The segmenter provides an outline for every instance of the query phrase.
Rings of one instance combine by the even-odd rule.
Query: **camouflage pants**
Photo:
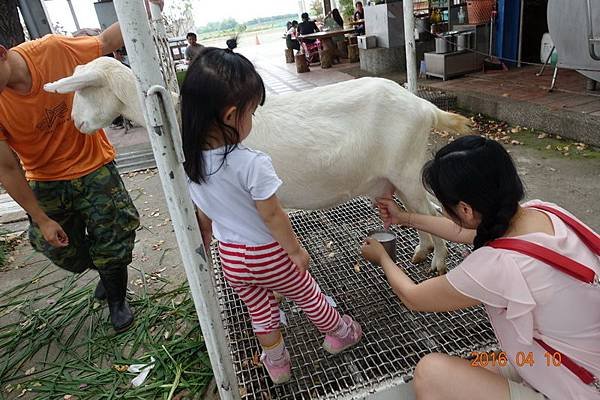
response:
[[[49,217],[59,223],[67,234],[69,239],[69,246],[57,249],[46,242],[38,226],[32,222],[29,229],[29,238],[34,249],[43,253],[56,265],[69,271],[78,273],[90,268],[101,270],[125,267],[131,262],[136,230],[139,225],[139,215],[121,179],[114,163],[110,163],[83,177],[67,181],[30,181],[29,183],[41,207]]]

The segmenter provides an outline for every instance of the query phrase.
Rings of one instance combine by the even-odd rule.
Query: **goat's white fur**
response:
[[[120,115],[141,125],[145,126],[143,114],[136,91],[135,78],[131,70],[115,59],[110,57],[100,57],[87,64],[76,67],[72,76],[63,78],[55,82],[45,84],[43,89],[49,92],[62,93],[75,92],[71,116],[76,126],[82,133],[93,134],[99,129],[110,125],[114,119]]]
[[[269,97],[264,106],[257,110],[251,135],[246,139],[245,144],[270,155],[277,172],[284,182],[277,194],[286,208],[315,209],[331,207],[360,195],[366,195],[372,198],[397,194],[409,211],[434,215],[434,210],[420,181],[420,171],[426,159],[428,136],[432,128],[461,132],[468,131],[469,120],[461,116],[442,111],[429,102],[414,95],[392,81],[378,78],[363,78],[296,93]],[[76,91],[72,116],[76,124],[83,133],[91,133],[109,124],[119,114],[141,125],[146,125],[138,100],[133,73],[117,61],[100,58],[76,69],[73,76],[45,85],[45,90],[61,92]],[[413,261],[422,261],[435,248],[432,266],[439,273],[444,273],[447,251],[443,240],[420,232],[420,243],[415,250]]]

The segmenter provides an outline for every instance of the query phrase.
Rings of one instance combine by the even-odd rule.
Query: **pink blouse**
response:
[[[466,296],[477,299],[484,304],[501,347],[508,359],[527,383],[552,400],[576,399],[581,400],[600,399],[600,392],[584,383],[564,366],[547,365],[546,351],[531,339],[539,338],[600,378],[600,286],[594,286],[580,281],[534,258],[514,251],[484,247],[476,250],[446,276],[451,285]],[[543,233],[531,233],[518,237],[554,250],[581,263],[594,270],[600,277],[600,258],[590,251],[574,232],[553,214],[547,213],[554,227],[554,236]],[[567,211],[553,204],[533,199],[522,206],[543,204],[557,208],[570,215]],[[533,365],[523,364],[522,355],[527,356],[530,352],[533,356]]]

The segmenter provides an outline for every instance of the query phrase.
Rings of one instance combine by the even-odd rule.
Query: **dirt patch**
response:
[[[480,116],[472,116],[475,126],[474,131],[502,143],[512,156],[526,188],[526,199],[539,199],[555,203],[569,210],[596,231],[600,230],[600,150],[591,146],[521,127],[512,127],[505,123]],[[444,132],[438,132],[431,135],[431,143],[432,153],[456,137]]]

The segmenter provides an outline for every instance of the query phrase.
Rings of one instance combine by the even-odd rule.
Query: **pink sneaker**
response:
[[[272,362],[267,356],[266,353],[263,352],[260,358],[262,363],[266,369],[270,377],[274,384],[281,384],[286,382],[290,380],[291,376],[291,363],[289,353],[287,349],[285,351],[284,359],[276,363]]]
[[[333,354],[337,354],[349,348],[356,344],[361,340],[362,336],[362,329],[358,322],[354,321],[349,315],[345,315],[341,318],[350,326],[349,330],[349,334],[344,338],[337,337],[332,334],[328,334],[326,335],[322,346],[328,353]]]

